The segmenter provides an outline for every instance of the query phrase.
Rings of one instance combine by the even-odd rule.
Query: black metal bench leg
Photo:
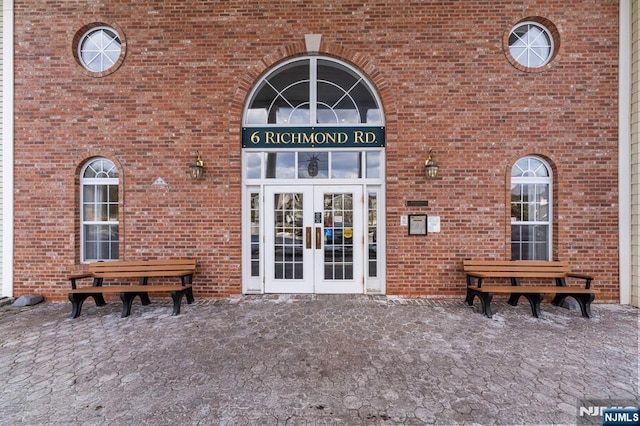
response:
[[[175,316],[179,314],[180,313],[182,294],[183,296],[183,291],[172,291],[171,294],[173,301],[173,311],[172,315]]]
[[[141,304],[144,305],[148,305],[151,303],[147,292],[142,292],[134,294],[137,295],[140,297]]]
[[[493,293],[480,292],[472,290],[467,287],[467,295],[465,301],[469,306],[473,306],[473,299],[477,296],[481,303],[481,309],[483,314],[488,318],[492,318],[492,312],[490,306],[493,297]]]
[[[186,300],[187,298],[187,304],[191,304],[194,302],[194,298],[193,294],[192,287],[189,287],[189,288],[185,290]]]
[[[131,309],[134,297],[139,294],[135,293],[131,293],[121,292],[120,295],[123,304],[121,318],[124,318],[129,316],[131,312]]]
[[[592,318],[590,307],[591,303],[595,298],[595,294],[558,294],[555,298],[561,297],[561,300],[563,300],[567,297],[571,297],[576,300],[580,307],[582,316],[588,318]]]
[[[522,296],[522,294],[518,293],[511,293],[511,294],[507,303],[512,306],[517,306],[520,296]]]
[[[106,304],[106,302],[102,293],[94,293],[93,296],[96,306],[105,306]]]
[[[532,315],[538,319],[541,315],[540,305],[544,297],[544,295],[539,293],[531,293],[529,294],[522,294],[526,297],[530,304],[532,312]]]
[[[493,297],[493,293],[486,293],[482,292],[484,293],[479,293],[478,296],[481,301],[482,307],[482,311],[485,316],[489,318],[492,318],[492,313],[490,305]]]
[[[470,306],[473,306],[473,300],[476,293],[467,288],[465,303]]]
[[[566,298],[568,296],[565,294],[556,294],[553,299],[551,303],[555,306],[562,306],[562,304]]]
[[[595,294],[581,294],[577,295],[572,295],[578,302],[580,306],[581,310],[582,316],[588,318],[592,318],[590,307],[591,303],[595,298]]]
[[[79,317],[81,313],[81,309],[85,300],[89,297],[93,297],[97,307],[107,305],[101,293],[74,293],[72,294],[68,294],[68,298],[72,304],[72,311],[71,318],[75,318]]]

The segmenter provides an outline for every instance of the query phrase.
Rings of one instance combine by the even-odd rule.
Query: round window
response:
[[[77,58],[79,63],[87,70],[93,73],[103,73],[107,71],[113,71],[117,65],[122,61],[120,59],[123,52],[123,48],[120,36],[113,28],[106,26],[95,26],[84,32],[79,39],[77,46]]]
[[[544,26],[536,22],[524,22],[515,26],[511,31],[508,38],[509,52],[512,58],[520,65],[527,68],[539,68],[547,64],[552,59],[554,51],[554,42],[550,31]]]

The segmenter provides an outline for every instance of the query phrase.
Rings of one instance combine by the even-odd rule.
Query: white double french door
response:
[[[265,205],[264,230],[264,257],[265,261],[264,292],[269,293],[364,293],[364,222],[363,189],[360,185],[294,186],[274,186],[264,186]]]

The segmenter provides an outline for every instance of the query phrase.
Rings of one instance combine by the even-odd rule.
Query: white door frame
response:
[[[365,270],[365,246],[364,231],[365,212],[363,198],[363,185],[326,184],[320,185],[301,185],[294,187],[274,184],[264,186],[264,206],[260,216],[264,218],[264,232],[260,250],[263,254],[264,293],[313,293],[336,294],[361,294],[365,292],[364,280]],[[350,207],[339,208],[333,205],[331,212],[325,212],[324,194],[352,194],[339,200],[351,200]],[[340,279],[345,275],[350,275],[350,279]]]

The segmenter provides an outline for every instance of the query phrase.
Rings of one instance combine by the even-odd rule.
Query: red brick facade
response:
[[[322,34],[320,53],[335,57],[358,67],[376,87],[384,107],[386,126],[386,294],[393,295],[463,298],[465,283],[460,261],[465,258],[510,258],[510,169],[517,159],[530,153],[544,157],[554,169],[554,259],[569,260],[576,270],[595,275],[600,300],[619,300],[618,259],[617,101],[618,1],[425,1],[417,2],[183,1],[135,1],[15,0],[15,294],[37,293],[53,299],[65,299],[66,275],[81,268],[79,242],[79,172],[86,159],[99,155],[113,160],[120,170],[120,258],[125,259],[185,256],[197,258],[196,297],[219,297],[242,292],[241,211],[241,124],[245,100],[263,72],[284,59],[305,54],[304,34]],[[528,17],[548,20],[557,30],[557,55],[541,72],[527,72],[512,65],[505,54],[506,35],[516,23]],[[109,24],[121,32],[127,55],[115,72],[98,77],[85,71],[76,61],[72,47],[80,29],[95,22]],[[441,231],[423,238],[409,237],[399,218],[415,212],[441,216]],[[197,149],[206,161],[206,178],[195,182],[186,175],[187,164]],[[425,182],[424,161],[429,148],[435,150],[440,166],[439,180]],[[406,200],[430,200],[427,208],[406,207]],[[169,186],[152,185],[161,176]]]

